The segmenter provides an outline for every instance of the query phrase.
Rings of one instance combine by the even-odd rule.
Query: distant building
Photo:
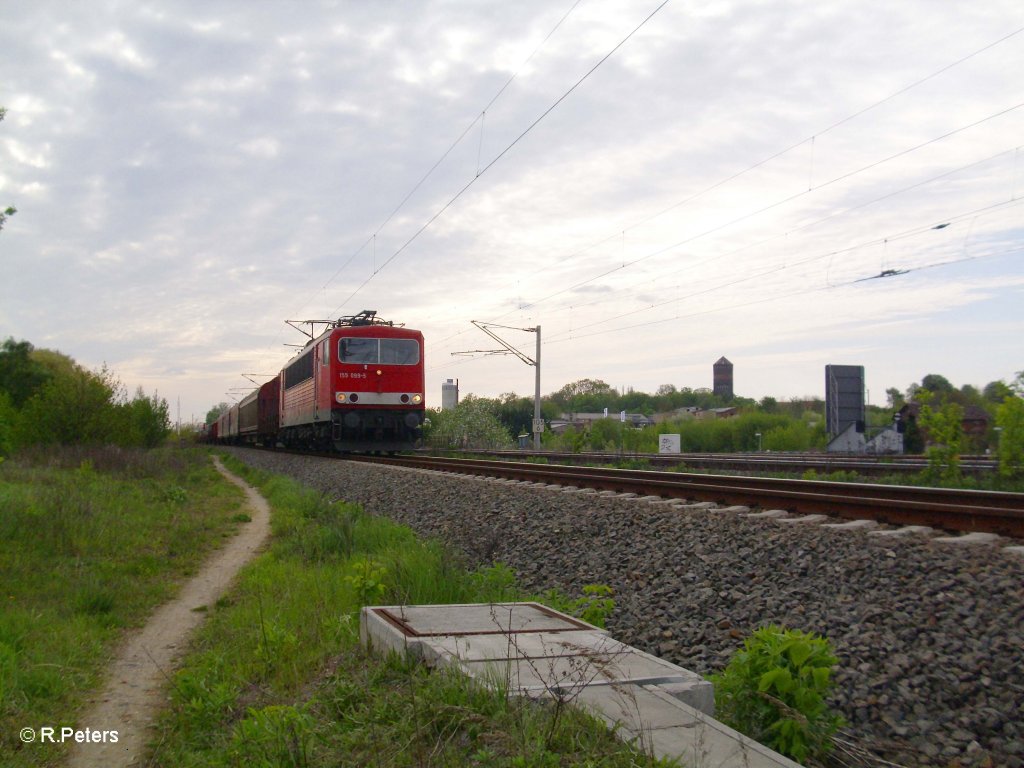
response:
[[[442,411],[454,409],[458,405],[459,399],[459,390],[458,379],[447,379],[442,385],[441,408]]]
[[[728,359],[723,356],[713,365],[713,394],[726,400],[730,400],[734,397],[733,380],[733,365]]]
[[[849,365],[827,365],[825,370],[826,386],[826,431],[830,437],[835,438],[842,434],[852,425],[855,432],[863,434],[865,430],[865,404],[864,367]]]
[[[984,409],[974,405],[963,406],[963,414],[961,424],[966,446],[969,450],[980,451],[984,450],[986,436],[991,426],[991,417]],[[920,412],[920,403],[912,402],[904,405],[898,413],[897,421],[901,432],[916,428]],[[921,430],[921,438],[926,444],[929,437],[926,430]],[[914,445],[914,451],[923,449],[924,445],[918,446]],[[907,450],[912,450],[908,445]]]
[[[739,414],[739,409],[735,407],[723,407],[697,411],[694,414],[694,418],[700,420],[723,419],[735,417]]]
[[[557,432],[570,427],[578,429],[585,429],[595,422],[607,419],[611,419],[615,421],[623,421],[619,412],[602,412],[598,413],[584,412],[575,413],[564,413],[557,419],[551,421],[551,430]],[[654,421],[642,414],[636,413],[626,413],[624,423],[629,426],[636,428],[641,428],[652,425]]]

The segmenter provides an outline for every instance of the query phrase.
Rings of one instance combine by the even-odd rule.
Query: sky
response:
[[[17,207],[0,234],[0,335],[63,352],[90,369],[106,364],[127,387],[166,397],[174,419],[196,419],[279,372],[304,337],[285,320],[326,320],[368,309],[426,335],[427,407],[439,406],[442,381],[458,378],[462,395],[533,394],[535,370],[514,356],[479,354],[498,347],[472,321],[499,324],[498,334],[532,358],[540,326],[542,393],[583,378],[602,379],[616,388],[712,387],[712,364],[724,355],[733,363],[736,394],[756,398],[823,397],[827,364],[864,365],[870,403],[937,372],[958,386],[1012,379],[1024,366],[1024,11],[1019,0],[955,3],[830,0],[826,2],[581,1],[253,2],[0,0],[0,208]]]

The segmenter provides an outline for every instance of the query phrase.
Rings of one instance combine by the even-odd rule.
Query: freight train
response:
[[[377,318],[375,311],[367,310],[358,314],[323,323],[327,327],[304,346],[275,377],[260,386],[205,427],[206,439],[219,443],[358,452],[393,452],[416,447],[425,417],[424,386],[424,343],[422,333]]]

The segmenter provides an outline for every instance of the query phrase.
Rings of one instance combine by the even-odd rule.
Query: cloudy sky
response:
[[[724,355],[734,363],[736,393],[753,397],[823,396],[826,363],[865,365],[871,402],[932,372],[979,386],[1024,370],[1024,6],[1017,0],[954,3],[827,0],[823,2],[600,1],[445,2],[11,2],[0,0],[0,208],[18,207],[0,234],[0,334],[62,351],[90,368],[107,363],[130,389],[158,390],[186,420],[257,379],[279,371],[302,338],[285,320],[326,319],[367,309],[425,332],[429,406],[438,404],[441,381],[458,377],[463,394],[533,393],[533,370],[513,357],[452,355],[496,347],[471,320],[542,329],[543,392],[583,377],[601,378],[617,388],[710,387],[713,362]],[[506,339],[533,354],[533,334],[507,329]]]

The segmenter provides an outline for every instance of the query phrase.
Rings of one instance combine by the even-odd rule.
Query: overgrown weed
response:
[[[504,601],[524,598],[509,567],[498,564],[469,573],[441,543],[419,541],[408,529],[302,488],[293,482],[251,470],[229,459],[229,466],[260,487],[273,509],[273,541],[269,551],[245,568],[231,597],[211,613],[176,679],[172,706],[161,722],[154,762],[163,766],[328,765],[418,766],[422,765],[513,766],[660,766],[616,740],[602,723],[577,710],[557,712],[509,693],[509,688],[487,689],[460,675],[429,670],[410,658],[393,654],[384,658],[365,652],[358,639],[358,611],[363,605],[383,602],[401,604]],[[587,597],[587,603],[609,599],[605,594]]]
[[[0,764],[7,766],[50,765],[60,758],[60,750],[48,745],[23,745],[17,737],[21,727],[73,725],[73,709],[102,678],[106,662],[123,629],[143,624],[151,610],[169,598],[178,582],[197,566],[222,535],[234,528],[229,516],[237,510],[242,494],[217,476],[203,450],[57,447],[24,451],[0,464],[0,662]]]

